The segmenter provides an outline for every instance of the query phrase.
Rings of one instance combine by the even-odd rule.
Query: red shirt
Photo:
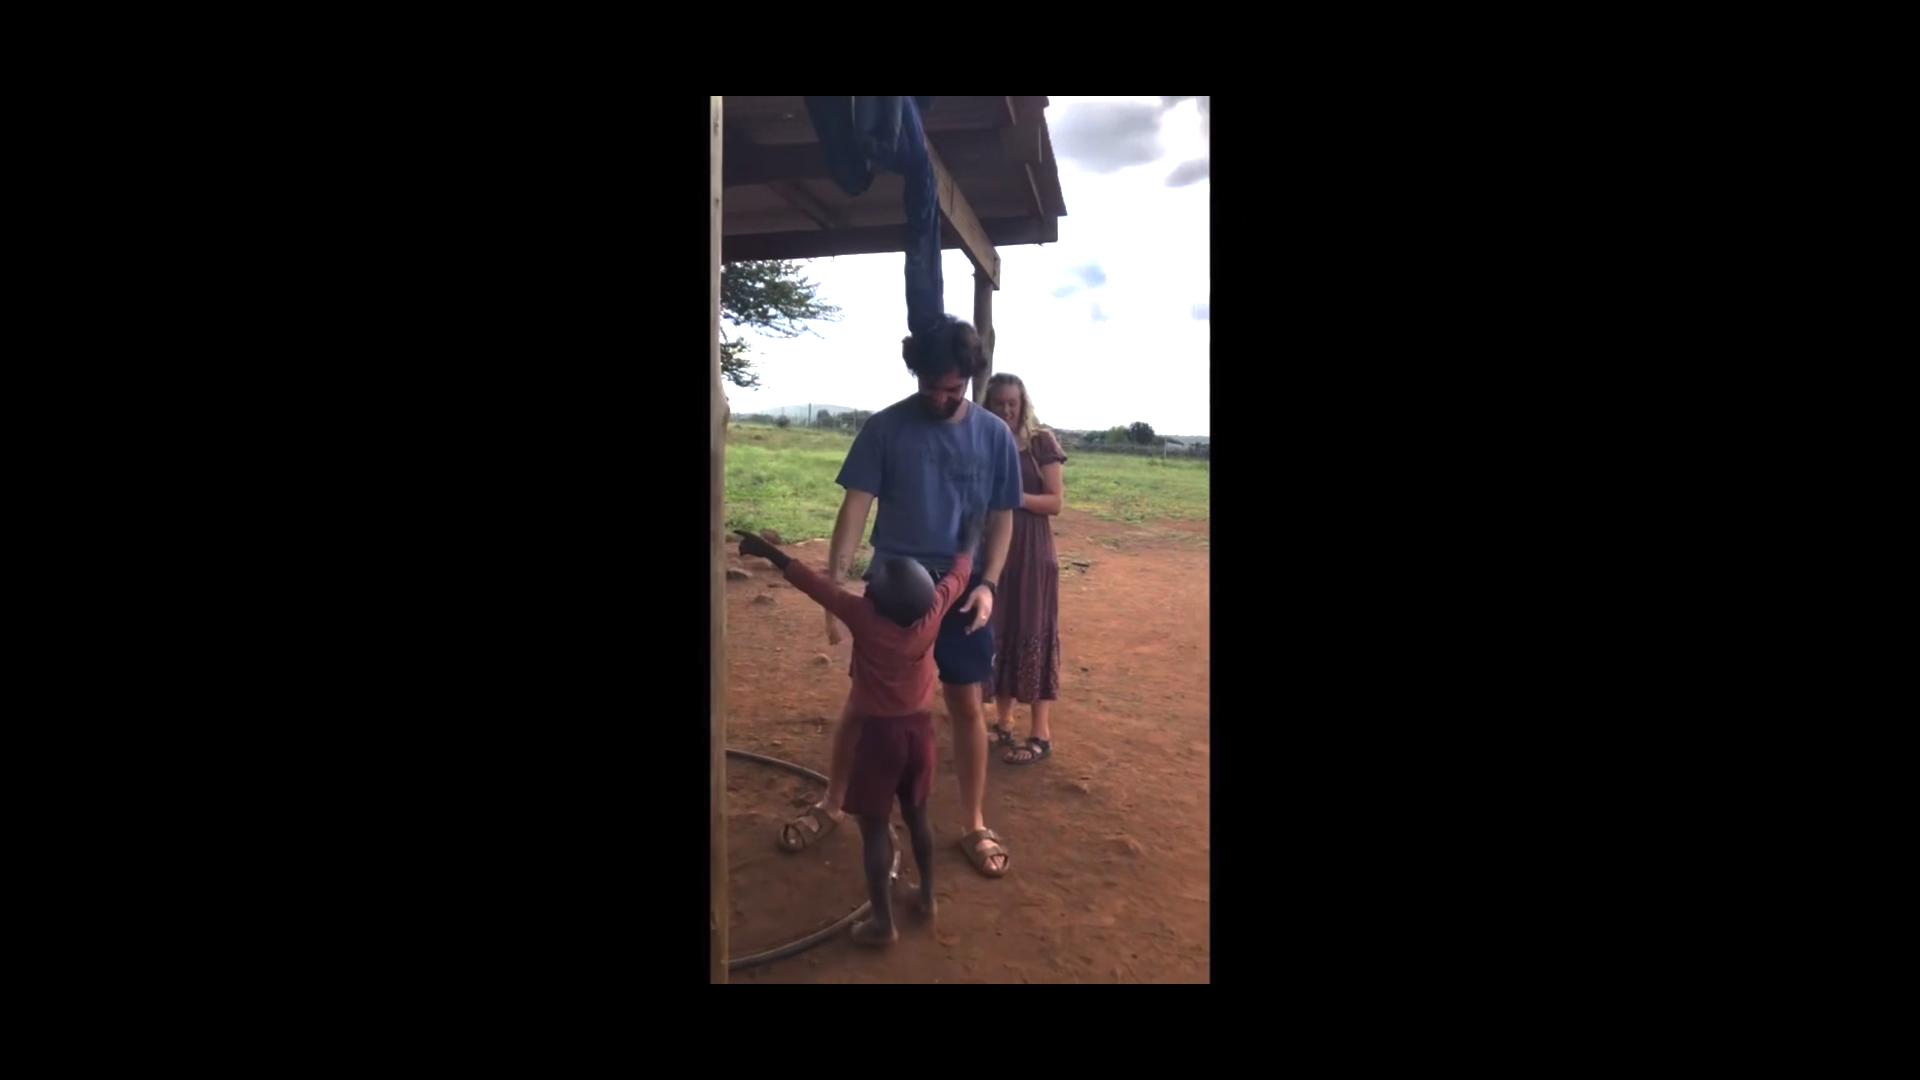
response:
[[[852,698],[855,711],[867,718],[894,718],[918,713],[928,707],[938,678],[932,652],[942,619],[963,590],[971,571],[971,555],[959,555],[937,586],[933,607],[912,626],[904,627],[877,612],[866,597],[849,593],[797,560],[789,562],[785,572],[786,579],[841,620],[853,636]]]

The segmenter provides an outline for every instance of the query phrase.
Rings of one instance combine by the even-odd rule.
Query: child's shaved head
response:
[[[928,571],[914,559],[900,557],[888,557],[875,564],[868,576],[867,596],[881,615],[903,627],[910,626],[926,615],[933,605],[935,597],[935,585]]]

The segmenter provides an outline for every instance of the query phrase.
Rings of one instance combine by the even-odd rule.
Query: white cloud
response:
[[[1101,288],[1106,282],[1107,277],[1102,267],[1095,261],[1083,265],[1070,268],[1068,272],[1069,280],[1053,290],[1051,295],[1057,298],[1063,298],[1085,290]]]
[[[1185,187],[1210,177],[1210,159],[1204,157],[1183,162],[1172,171],[1167,178],[1166,183],[1168,187]]]
[[[995,369],[1022,376],[1045,422],[1071,428],[1103,428],[1143,419],[1162,432],[1208,435],[1210,326],[1202,298],[1210,292],[1210,184],[1203,178],[1180,188],[1166,186],[1174,167],[1208,158],[1204,114],[1195,98],[1166,109],[1160,98],[1106,99],[1053,97],[1048,113],[1058,149],[1062,118],[1082,104],[1150,105],[1159,116],[1158,157],[1115,168],[1111,156],[1084,169],[1061,152],[1061,183],[1070,216],[1060,219],[1058,244],[1002,248],[1002,289],[994,295]],[[763,389],[752,393],[728,387],[735,414],[790,404],[826,403],[864,408],[879,408],[911,393],[915,385],[899,354],[906,324],[901,255],[891,254],[815,260],[807,266],[824,298],[845,308],[843,322],[815,326],[820,336],[777,341],[748,335]],[[972,267],[960,251],[942,253],[947,311],[970,322],[974,316]],[[1146,141],[1135,126],[1128,157]]]

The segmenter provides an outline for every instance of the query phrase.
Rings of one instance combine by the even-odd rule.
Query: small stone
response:
[[[772,597],[768,594],[762,593],[754,596],[751,603],[755,605],[770,605],[774,602]]]
[[[759,533],[760,537],[768,543],[776,546],[780,546],[784,543],[779,533],[775,530],[771,528],[765,528]]]
[[[816,664],[827,664],[831,662],[831,657],[825,654],[816,654],[813,661]]]
[[[746,570],[736,567],[729,567],[726,572],[727,580],[748,580],[752,575]]]

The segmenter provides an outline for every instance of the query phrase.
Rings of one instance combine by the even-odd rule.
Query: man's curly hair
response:
[[[969,323],[947,316],[943,324],[925,332],[910,335],[903,339],[902,355],[908,369],[922,379],[953,373],[970,380],[985,369],[986,362],[984,346],[978,333]]]

